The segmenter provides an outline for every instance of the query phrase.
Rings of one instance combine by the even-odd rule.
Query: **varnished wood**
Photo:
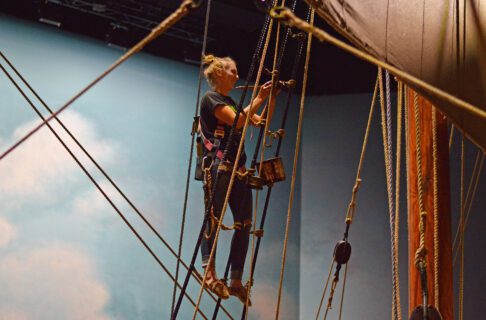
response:
[[[435,111],[437,120],[438,160],[438,167],[439,249],[439,310],[444,320],[454,320],[453,305],[453,286],[452,263],[451,234],[450,199],[449,160],[447,118],[442,113]],[[419,274],[414,263],[414,258],[419,242],[419,234],[418,230],[419,214],[415,128],[414,105],[414,93],[410,88],[407,92],[408,98],[408,150],[408,183],[407,187],[409,196],[408,211],[409,259],[409,315],[416,306],[422,304],[422,294]],[[433,180],[432,127],[432,107],[431,103],[419,96],[420,119],[421,133],[422,171],[423,177],[424,203],[427,214],[426,225],[427,271],[428,279],[429,305],[434,305],[435,295],[433,288],[434,278],[434,251],[433,234],[434,230],[433,219]]]

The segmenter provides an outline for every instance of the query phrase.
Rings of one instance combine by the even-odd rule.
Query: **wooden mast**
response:
[[[454,320],[453,303],[453,285],[450,206],[449,155],[447,121],[445,115],[435,110],[437,119],[438,195],[439,229],[439,266],[438,270],[439,278],[439,310],[444,320]],[[407,89],[408,127],[407,148],[408,156],[408,180],[407,187],[409,196],[408,201],[409,271],[409,315],[417,306],[422,304],[422,292],[419,273],[415,266],[415,253],[419,245],[419,233],[418,229],[419,217],[419,208],[417,178],[417,168],[414,105],[414,91]],[[420,96],[418,100],[420,117],[422,164],[423,186],[423,200],[427,214],[426,223],[426,248],[428,253],[427,258],[427,278],[429,298],[429,305],[435,305],[434,280],[434,214],[433,163],[432,104]]]

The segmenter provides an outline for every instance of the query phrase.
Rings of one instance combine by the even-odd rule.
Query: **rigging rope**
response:
[[[393,306],[392,308],[395,319],[398,319],[398,311],[397,309],[399,304],[397,300],[397,282],[399,281],[398,274],[398,258],[396,255],[397,251],[396,236],[396,230],[395,232],[396,224],[395,218],[396,213],[393,195],[393,163],[392,132],[392,112],[390,86],[390,79],[389,72],[385,70],[386,105],[386,112],[387,150],[386,152],[390,168],[389,172],[390,174],[387,179],[389,184],[389,202],[390,230],[391,240],[392,270],[393,276],[392,280],[393,286]]]
[[[389,84],[387,85],[385,94],[383,86],[382,71],[380,67],[378,72],[380,93],[381,119],[382,133],[384,152],[385,165],[389,215],[390,223],[391,246],[392,264],[392,319],[398,319],[397,308],[397,287],[396,283],[397,279],[397,270],[395,252],[396,245],[395,244],[395,214],[393,194],[393,178],[391,140],[391,104],[387,98],[386,111],[385,108],[385,95],[389,93]]]
[[[253,73],[254,65],[260,52],[264,40],[264,36],[269,25],[270,17],[266,16],[257,45],[253,58],[252,63],[247,81],[247,85]],[[230,253],[227,261],[223,278],[225,282],[229,274],[232,248],[233,244],[233,239],[230,246]],[[220,305],[221,301],[221,298],[219,298],[217,303],[213,312],[213,320],[216,320]],[[256,163],[256,153],[255,153],[251,167],[252,168],[254,167],[254,163]],[[243,310],[243,317],[246,311],[246,308],[244,305]],[[262,141],[258,138],[257,146]],[[261,129],[260,134],[261,135],[263,131]],[[249,87],[247,86],[244,88],[246,89]],[[263,229],[263,227],[260,228]]]
[[[426,275],[426,259],[427,251],[425,245],[426,219],[427,213],[423,201],[423,192],[422,161],[421,138],[420,117],[418,99],[418,95],[414,90],[414,111],[415,131],[417,175],[417,182],[419,206],[419,222],[418,226],[419,232],[419,245],[415,254],[415,265],[422,276]],[[427,297],[427,284],[424,280],[422,284],[422,290],[424,297],[424,313],[428,308],[426,299]],[[421,278],[425,280],[425,277]]]
[[[242,112],[244,113],[242,105],[243,105],[251,78],[252,78],[256,62],[260,52],[261,47],[264,41],[265,31],[270,20],[268,17],[265,21],[260,37],[257,43],[257,48],[254,53],[247,76],[243,92],[240,99],[233,124],[230,130],[226,147],[223,153],[222,162],[226,160],[229,151],[229,147],[234,139],[234,134],[239,117]],[[195,261],[197,257],[202,238],[204,236],[205,224],[209,219],[213,201],[216,190],[216,188],[212,189],[206,209],[203,221],[191,260],[189,268],[192,271],[195,267]],[[182,294],[180,294],[173,314],[171,318],[175,320],[182,302]],[[182,292],[186,292],[185,291],[189,282],[190,271],[186,275],[183,286]],[[216,186],[218,181],[219,175],[217,170],[216,176],[214,179],[214,185]],[[216,317],[217,312],[216,308],[213,317]],[[222,222],[221,218],[220,222]]]
[[[333,258],[331,264],[329,268],[329,272],[327,278],[324,288],[321,298],[316,314],[316,320],[318,320],[323,303],[330,279],[334,265],[336,261]]]
[[[347,209],[345,222],[346,224],[345,238],[347,241],[350,226],[353,220],[356,207],[356,196],[362,181],[361,178],[361,172],[367,145],[370,131],[374,108],[376,101],[376,97],[378,93],[379,81],[379,76],[378,74],[376,79],[369,114],[362,147],[354,186],[352,190],[352,194],[350,202]],[[319,318],[320,311],[323,303],[334,264],[337,260],[333,259],[331,265],[329,269],[329,273],[324,288],[316,315],[316,320]],[[345,277],[343,285],[343,291],[341,299],[341,307],[343,302],[344,292],[346,280],[347,265],[346,263],[346,268]],[[340,318],[342,313],[340,308]]]
[[[468,189],[466,194],[464,207],[466,215],[465,223],[467,227],[468,220],[473,200],[475,199],[476,192],[483,165],[484,155],[480,150],[478,150],[473,169],[469,183]],[[456,230],[455,237],[453,243],[452,250],[454,254],[453,264],[455,264],[456,259],[459,251],[458,249],[457,242],[460,231],[462,227],[462,223],[461,220]],[[459,246],[461,246],[461,241],[459,241]]]
[[[182,250],[186,217],[189,188],[191,179],[192,160],[194,151],[195,133],[198,123],[197,125],[194,121],[191,135],[191,141],[189,155],[187,174],[184,198],[179,244],[177,253],[179,258],[181,256]],[[209,20],[212,0],[208,0],[205,19],[203,42],[201,52],[201,58],[205,55],[206,51],[208,32]],[[196,104],[194,119],[195,122],[199,113],[199,108],[203,74],[203,70],[204,70],[202,61],[201,60],[199,69],[198,84]],[[175,285],[173,291],[171,309],[171,316],[174,312],[175,302],[176,298],[177,288]],[[179,260],[177,260],[175,277],[178,281],[180,265]]]
[[[450,134],[449,143],[449,151],[450,151],[453,141],[454,131],[455,127],[453,123],[451,126]]]
[[[38,125],[30,131],[0,155],[0,160],[3,159],[28,139],[50,121],[68,108],[74,102],[110,73],[117,67],[129,58],[139,51],[156,38],[162,34],[199,5],[200,4],[193,1],[195,0],[184,0],[178,9],[176,10],[151,31],[152,32],[134,46],[122,56],[99,76],[74,96],[60,108],[45,119]]]
[[[396,293],[397,313],[398,320],[402,320],[401,300],[400,293],[399,268],[399,225],[400,217],[399,219],[400,188],[400,178],[401,162],[402,136],[401,138],[402,130],[402,117],[403,109],[402,105],[403,99],[403,83],[398,81],[398,91],[397,114],[397,138],[396,161],[396,166],[395,205],[395,216],[394,239],[395,246],[393,250],[394,250],[394,256],[396,260],[394,263],[396,267],[395,272]]]
[[[232,188],[233,186],[238,164],[240,159],[248,126],[250,122],[250,116],[245,116],[245,123],[242,130],[241,137],[237,153],[235,158],[229,183],[222,209],[221,214],[215,234],[214,240],[211,251],[210,256],[208,261],[212,261],[215,253],[215,250],[221,228],[222,222],[224,218]],[[257,77],[255,82],[255,86],[252,93],[251,102],[255,98],[260,79],[267,50],[273,25],[273,20],[271,20],[268,29],[267,37],[264,46],[259,68],[257,73]],[[202,298],[203,286],[201,286],[199,292],[195,310],[192,319],[194,320],[198,312],[196,312]],[[202,283],[205,283],[209,268],[206,268],[204,274]],[[228,151],[227,147],[222,158],[225,159]],[[231,141],[232,133],[235,126],[234,122],[229,140]],[[238,120],[235,117],[235,122]],[[226,146],[229,146],[229,141]]]
[[[299,66],[299,62],[301,57],[305,38],[301,37],[296,37],[298,42],[297,49],[297,53],[294,59],[290,79],[295,79]],[[259,229],[263,231],[268,210],[269,202],[272,191],[272,185],[268,186],[268,187],[259,228]],[[281,130],[285,130],[286,123],[292,97],[293,93],[293,86],[288,90],[282,122],[280,126]],[[256,267],[256,264],[262,237],[258,237],[256,242],[255,251],[253,258],[251,261],[251,273],[253,274]],[[278,134],[278,142],[274,156],[275,158],[279,157],[283,136]],[[284,43],[282,44],[282,48],[280,52],[280,58],[282,58],[284,50],[285,50],[287,35],[291,32],[290,27],[287,27],[287,31]],[[243,320],[246,314],[247,310],[246,306],[243,306],[242,316],[241,319]],[[307,20],[310,20],[311,8],[308,9]],[[294,10],[297,2],[298,1],[294,0],[292,10]],[[255,153],[252,164],[256,162],[256,153]],[[281,60],[280,60],[277,65],[280,66]],[[264,133],[261,129],[260,134]],[[250,279],[251,283],[254,279]]]
[[[375,81],[375,85],[371,104],[363,143],[356,176],[355,184],[353,188],[351,200],[348,206],[345,223],[349,225],[351,224],[354,217],[355,210],[356,204],[356,195],[362,181],[361,178],[361,172],[364,159],[370,131],[374,108],[376,102],[376,98],[378,91],[379,81],[379,77],[377,74],[377,80]]]
[[[431,105],[432,119],[432,127],[433,171],[433,235],[434,257],[433,255],[434,263],[434,304],[438,311],[440,308],[439,302],[440,302],[439,296],[440,292],[439,287],[439,267],[440,263],[439,230],[439,219],[438,178],[438,161],[437,130],[437,111],[435,107]]]
[[[279,70],[279,65],[277,65],[279,54],[280,28],[281,27],[280,23],[277,23],[277,27],[275,39],[275,43],[274,56],[272,68],[272,75],[271,80],[273,84],[272,89],[269,96],[264,120],[265,122],[261,145],[260,156],[260,163],[258,172],[262,172],[264,157],[266,146],[266,139],[269,126],[270,122],[269,116],[270,110],[270,106],[273,100],[276,99],[273,88],[276,86],[276,82]],[[251,240],[250,261],[254,260],[253,259],[254,253],[254,249],[256,233],[256,225],[258,208],[259,190],[256,191],[253,219],[253,230]],[[253,283],[253,271],[250,267],[250,271],[248,280],[247,295],[245,304],[244,309],[245,314],[244,319],[247,319],[248,315],[248,303],[250,298],[250,294]],[[282,0],[282,6],[285,5],[285,0]],[[281,56],[283,58],[283,52]]]
[[[418,190],[419,210],[420,214],[419,225],[419,233],[420,237],[419,244],[419,248],[417,249],[415,261],[416,266],[420,263],[425,264],[425,257],[426,253],[425,244],[425,223],[426,213],[424,204],[423,199],[423,187],[422,166],[421,139],[420,118],[418,100],[418,95],[414,90],[414,110],[415,132],[416,145],[417,163],[417,184]]]
[[[173,281],[180,287],[180,286],[168,269],[157,256],[126,218],[120,210],[114,203],[103,189],[75,155],[49,123],[46,123],[46,125],[82,170],[103,196],[115,210],[132,232],[156,261],[169,277]],[[7,71],[1,63],[0,68],[14,85],[28,103],[43,121],[45,121],[45,117],[41,113]],[[184,294],[195,307],[196,305],[189,295]],[[56,116],[56,119],[69,134],[69,130],[64,126]],[[198,307],[197,311],[202,315],[204,319],[208,319]],[[70,136],[76,141],[77,141],[72,135]],[[3,55],[1,56],[7,61]],[[36,93],[35,97],[39,97]],[[31,87],[27,84],[29,88]],[[40,101],[43,101],[39,98]],[[48,110],[50,110],[47,106]]]
[[[310,51],[312,42],[312,38],[309,34],[307,41],[306,58],[304,68],[303,80],[298,125],[297,132],[296,145],[293,166],[293,170],[291,182],[289,202],[288,208],[284,242],[279,283],[277,306],[275,315],[275,319],[278,320],[279,316],[280,307],[284,273],[285,269],[286,255],[289,232],[291,219],[291,212],[292,208],[296,173],[297,169],[302,126],[303,118],[305,96],[307,85],[308,72],[310,56]],[[310,20],[310,24],[313,25],[314,21],[315,11],[316,10],[312,9]]]
[[[188,266],[181,260],[180,255],[176,253],[168,243],[128,197],[125,193],[113,180],[108,174],[79,141],[63,123],[58,117],[55,117],[56,121],[90,160],[95,166],[110,183],[149,228],[170,252],[183,266],[187,270],[189,270]],[[45,102],[30,85],[26,80],[13,65],[5,55],[0,50],[0,55],[19,78],[48,111],[52,114],[52,110]],[[213,300],[217,300],[209,290],[206,290],[210,295]],[[226,315],[230,316],[229,311],[225,308],[223,308]],[[196,279],[198,279],[196,274],[191,272],[191,275]]]
[[[343,283],[342,293],[341,296],[340,303],[339,316],[339,320],[343,319],[342,318],[342,312],[344,300],[344,296],[346,284],[347,276],[348,269],[349,263],[346,263],[345,268]]]

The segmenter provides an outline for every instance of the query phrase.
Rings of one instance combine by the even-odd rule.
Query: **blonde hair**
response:
[[[208,55],[203,55],[202,62],[205,67],[204,71],[204,75],[209,85],[214,89],[216,85],[216,79],[217,77],[216,72],[219,70],[223,70],[228,62],[236,63],[231,57],[218,57],[210,54]]]

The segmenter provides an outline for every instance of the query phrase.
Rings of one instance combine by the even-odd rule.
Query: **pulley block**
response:
[[[341,264],[342,265],[347,263],[348,262],[351,255],[351,246],[348,241],[340,240],[336,245],[334,249],[334,259],[337,264]]]
[[[442,317],[440,313],[435,307],[430,305],[427,308],[426,317],[425,319],[423,305],[418,305],[413,311],[409,319],[412,320],[442,320]]]

